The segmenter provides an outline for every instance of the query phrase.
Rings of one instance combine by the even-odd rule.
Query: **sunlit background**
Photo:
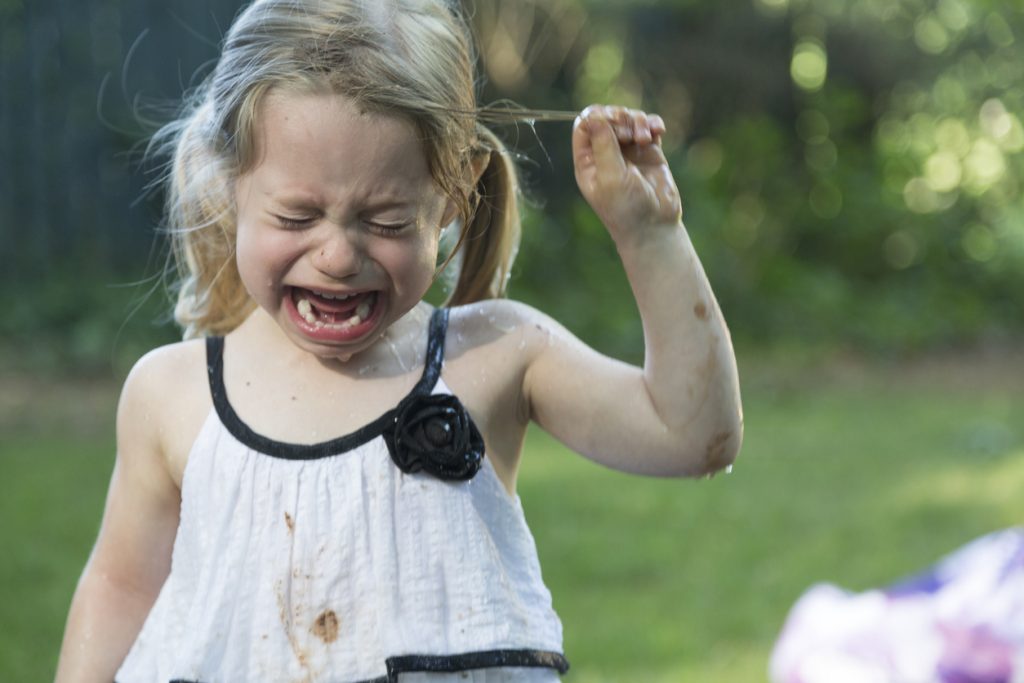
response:
[[[482,103],[508,99],[532,108],[578,110],[592,102],[613,102],[659,112],[669,125],[664,144],[685,201],[685,220],[729,323],[739,354],[747,411],[747,445],[734,475],[700,483],[633,481],[572,458],[537,434],[520,487],[565,631],[576,680],[762,681],[768,653],[791,603],[813,581],[836,581],[858,590],[893,580],[990,528],[1021,523],[1024,476],[1024,126],[1024,12],[996,0],[476,0],[468,4],[479,37]],[[49,676],[73,583],[95,534],[112,459],[112,404],[127,369],[148,347],[176,339],[162,277],[166,261],[154,164],[141,163],[146,135],[173,116],[180,97],[210,72],[220,39],[241,5],[238,1],[0,0],[0,379],[0,517],[15,560],[0,560],[0,679],[31,680]],[[640,324],[612,244],[575,189],[569,153],[569,124],[537,122],[498,131],[521,155],[526,207],[523,244],[510,284],[511,295],[543,309],[602,351],[636,362],[643,358]],[[642,545],[623,551],[641,527]]]

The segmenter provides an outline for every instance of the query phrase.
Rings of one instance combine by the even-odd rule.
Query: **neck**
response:
[[[341,374],[355,377],[404,374],[422,366],[427,340],[427,333],[432,307],[422,302],[394,323],[370,346],[349,357],[322,358],[299,347],[283,332],[277,322],[263,309],[258,306],[230,336],[238,338],[240,342],[250,345],[263,356],[277,358],[284,367],[297,369],[317,366]]]

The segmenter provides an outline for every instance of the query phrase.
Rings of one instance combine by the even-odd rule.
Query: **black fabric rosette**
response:
[[[398,468],[406,473],[425,472],[443,480],[462,481],[471,479],[480,469],[484,453],[483,438],[464,407],[455,396],[449,394],[409,395],[396,407],[393,422],[385,428],[383,435],[392,459]]]

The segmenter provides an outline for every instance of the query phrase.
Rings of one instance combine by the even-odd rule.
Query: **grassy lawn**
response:
[[[1024,521],[1024,368],[1017,359],[992,368],[936,364],[916,373],[897,367],[854,367],[816,377],[814,369],[758,367],[744,376],[746,441],[734,473],[700,481],[642,479],[611,472],[567,452],[540,431],[530,435],[519,492],[538,543],[546,578],[565,627],[565,648],[573,667],[567,681],[763,682],[769,650],[791,604],[810,584],[827,580],[855,590],[890,582],[925,565],[976,536]],[[0,555],[0,681],[47,680],[52,674],[68,602],[96,531],[112,460],[113,394],[108,386],[91,386],[46,397],[49,388],[4,381],[0,399],[0,511],[5,549]]]

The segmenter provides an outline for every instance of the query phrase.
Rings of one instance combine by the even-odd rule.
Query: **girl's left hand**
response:
[[[651,236],[651,228],[675,226],[681,221],[681,198],[660,144],[666,126],[660,116],[621,107],[592,105],[584,110],[575,121],[572,140],[576,179],[584,196],[609,230],[617,244]]]

